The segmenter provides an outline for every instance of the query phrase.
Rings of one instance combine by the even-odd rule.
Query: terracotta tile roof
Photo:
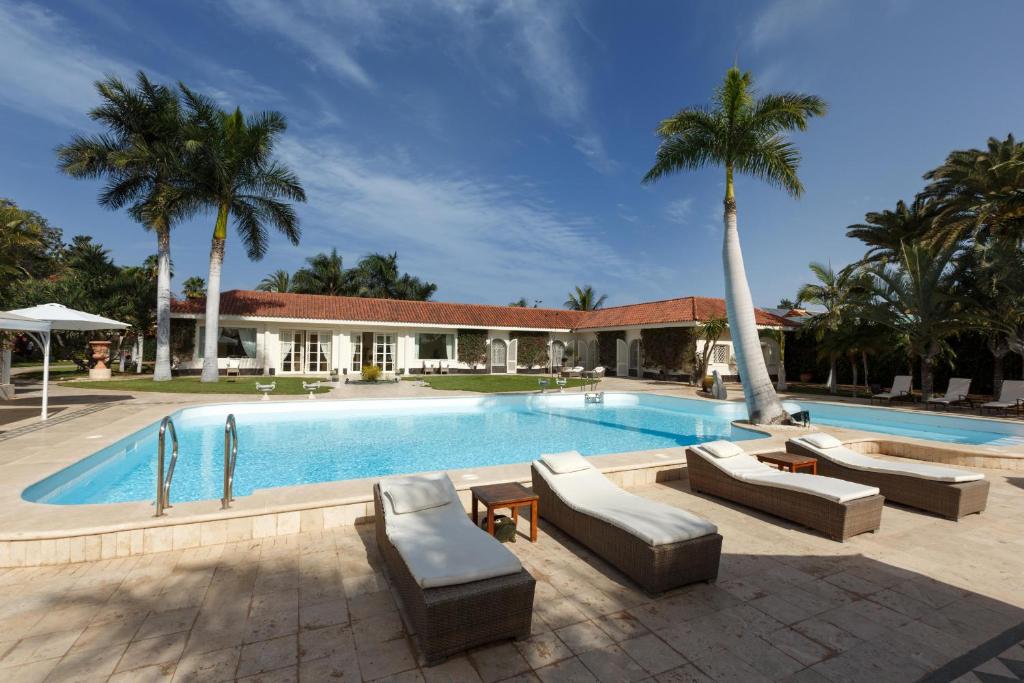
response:
[[[588,313],[586,318],[578,325],[577,329],[611,328],[617,327],[694,321],[701,322],[717,317],[726,317],[725,301],[719,298],[699,297],[683,297],[672,299],[606,308]],[[792,326],[790,322],[761,309],[755,309],[755,318],[757,323],[763,325]]]
[[[561,330],[607,328],[652,324],[703,321],[715,316],[725,317],[724,299],[689,297],[613,307],[590,312],[582,312],[559,309],[531,308],[454,303],[407,301],[366,298],[274,293],[244,290],[232,290],[221,293],[221,315],[270,318],[450,325],[470,327]],[[190,299],[172,301],[172,312],[179,314],[204,314],[205,299]],[[757,308],[756,317],[758,324],[792,326],[788,321]]]
[[[561,309],[526,308],[472,304],[411,301],[350,297],[342,297],[240,290],[230,290],[221,293],[220,313],[224,315],[275,318],[451,325],[478,327],[526,329],[572,329],[583,313]],[[174,313],[204,314],[205,299],[174,300],[171,307]]]

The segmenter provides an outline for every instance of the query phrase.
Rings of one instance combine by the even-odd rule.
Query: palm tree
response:
[[[196,141],[195,162],[189,170],[205,206],[216,211],[217,216],[212,236],[205,320],[207,330],[201,382],[218,382],[217,333],[219,326],[220,281],[229,221],[233,218],[235,226],[251,260],[261,260],[268,248],[268,225],[274,227],[293,244],[298,244],[300,236],[299,220],[291,203],[305,201],[305,193],[296,175],[287,167],[273,158],[274,144],[287,128],[284,116],[277,112],[264,112],[246,117],[237,108],[232,112],[221,111],[209,98],[197,94],[179,84],[189,111],[190,126]]]
[[[967,236],[983,241],[990,238],[1024,239],[1024,143],[1017,143],[1011,133],[1005,140],[989,138],[986,150],[969,149],[952,152],[941,166],[925,174],[925,179],[932,181],[922,194],[938,199],[939,209],[931,239],[948,247]]]
[[[821,306],[825,310],[810,317],[801,328],[801,334],[813,334],[819,345],[819,352],[828,357],[830,362],[829,389],[832,394],[837,393],[837,359],[849,350],[845,342],[843,328],[850,318],[849,307],[853,304],[856,293],[864,288],[864,280],[855,269],[848,267],[837,272],[829,265],[813,262],[808,266],[818,281],[813,283],[807,283],[800,287],[798,294],[800,300]]]
[[[848,237],[859,239],[870,247],[865,256],[861,259],[861,263],[883,263],[898,259],[902,245],[919,239],[931,229],[934,218],[934,203],[919,195],[910,206],[901,200],[897,202],[895,210],[888,210],[866,213],[864,224],[855,224],[848,227],[847,232]]]
[[[509,307],[520,307],[524,308],[528,307],[528,303],[525,297],[521,297],[521,298],[508,304]]]
[[[422,301],[426,301],[430,299],[437,290],[437,284],[424,281],[417,277],[404,273],[395,284],[393,298],[405,300]]]
[[[1012,239],[996,239],[987,244],[975,244],[958,257],[956,277],[957,292],[964,300],[963,319],[985,335],[988,348],[993,357],[993,393],[998,395],[1003,378],[1003,358],[1011,352],[1024,355],[1024,251]]]
[[[279,269],[261,280],[256,289],[260,291],[271,292],[286,293],[292,290],[292,282],[290,274],[285,269]]]
[[[182,294],[187,299],[195,299],[204,297],[206,294],[206,281],[202,277],[196,276],[192,276],[183,281],[182,286]]]
[[[397,253],[386,254],[372,253],[362,259],[349,274],[352,279],[355,296],[367,297],[424,301],[429,299],[437,289],[437,284],[424,281],[407,273],[399,275],[399,268],[397,262]]]
[[[297,271],[292,279],[291,291],[298,293],[343,296],[353,294],[349,274],[344,270],[342,257],[338,254],[336,249],[332,249],[331,254],[321,253],[307,259],[308,266]],[[277,285],[283,284],[287,285],[287,273],[279,270],[275,275],[264,280],[259,288],[264,289],[263,285],[273,278],[278,280]],[[268,289],[264,291],[283,291],[279,289],[273,290]],[[283,274],[285,280],[280,279]]]
[[[809,118],[823,115],[827,109],[824,101],[817,96],[791,93],[773,94],[756,97],[752,87],[752,76],[732,67],[715,94],[713,107],[688,107],[660,123],[657,131],[661,139],[654,164],[642,180],[647,184],[670,174],[714,165],[725,167],[725,177],[723,259],[727,313],[750,421],[754,423],[780,423],[788,418],[772,386],[761,351],[751,294],[745,273],[737,226],[734,174],[743,173],[756,177],[798,198],[804,191],[797,174],[800,154],[786,136],[787,132],[805,129]]]
[[[953,250],[947,247],[912,244],[903,246],[898,261],[890,264],[879,264],[868,271],[872,284],[873,305],[863,308],[864,316],[891,329],[904,339],[907,350],[920,361],[921,390],[924,401],[932,395],[934,366],[940,356],[953,354],[947,340],[963,326],[960,302],[955,295],[955,274],[952,264]]]
[[[584,311],[593,311],[601,308],[607,299],[607,295],[602,295],[598,296],[591,285],[585,285],[584,287],[576,286],[574,292],[570,292],[567,300],[563,303],[569,310]]]
[[[89,112],[89,116],[108,130],[104,134],[74,136],[71,142],[57,148],[60,170],[76,178],[107,177],[107,183],[100,195],[99,203],[106,208],[117,209],[128,206],[131,215],[147,229],[156,233],[158,250],[157,299],[157,345],[154,381],[171,380],[170,355],[170,231],[174,224],[192,214],[197,208],[196,195],[184,175],[187,144],[179,98],[173,89],[153,83],[139,70],[134,89],[112,76],[95,84],[103,103]]]

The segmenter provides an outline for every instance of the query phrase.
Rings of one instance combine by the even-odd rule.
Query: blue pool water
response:
[[[591,455],[682,446],[721,438],[740,440],[761,437],[759,433],[733,427],[737,406],[638,394],[606,394],[606,403],[585,405],[581,393],[437,399],[252,403],[186,408],[173,415],[180,446],[171,502],[221,498],[224,424],[228,412],[236,416],[239,447],[234,493],[243,497],[257,489],[425,471],[527,462],[542,453],[572,450]],[[24,491],[26,500],[56,504],[110,503],[154,499],[157,424],[149,426]]]
[[[760,433],[732,426],[731,421],[746,417],[743,404],[625,393],[607,393],[604,405],[585,405],[582,394],[514,395],[464,398],[246,403],[184,408],[173,415],[181,447],[172,490],[172,501],[217,499],[221,497],[224,423],[228,413],[236,415],[239,441],[235,494],[241,497],[259,489],[408,473],[526,462],[543,453],[575,449],[586,455],[660,449],[719,439],[743,440],[761,437]],[[55,504],[111,503],[154,499],[157,427],[154,423],[25,490],[25,500]],[[1024,425],[1007,421],[973,419],[942,413],[926,413],[808,401],[786,403],[787,411],[809,409],[814,425],[843,427],[952,443],[994,446],[1024,447]]]
[[[834,426],[952,443],[1001,447],[1024,447],[1024,425],[1004,420],[974,419],[944,412],[924,412],[809,401],[797,403],[786,402],[785,407],[791,412],[802,409],[810,410],[813,424],[820,426]]]

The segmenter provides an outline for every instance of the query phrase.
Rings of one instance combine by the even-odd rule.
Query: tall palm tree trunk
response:
[[[201,382],[217,382],[219,378],[217,351],[217,343],[219,335],[219,318],[220,282],[225,250],[228,210],[227,205],[221,205],[218,211],[217,221],[212,240],[207,287],[205,321],[204,359],[201,378]]]
[[[830,394],[838,394],[837,364],[838,354],[834,353],[830,353],[830,371],[827,384]]]
[[[156,358],[153,381],[166,381],[171,379],[170,344],[170,300],[171,296],[170,259],[170,236],[166,221],[164,220],[156,227],[158,240],[157,304],[156,316],[157,320],[156,339]]]
[[[747,281],[737,226],[737,212],[733,184],[733,169],[727,166],[727,178],[724,210],[723,269],[724,267],[727,315],[750,422],[757,424],[777,424],[783,422],[788,416],[782,407],[771,381],[761,350],[749,285]]]
[[[140,375],[143,371],[144,335],[141,331],[136,338],[136,349],[135,353],[136,373]]]
[[[866,352],[862,352],[861,354],[864,378],[864,387],[866,394],[870,397],[869,373],[868,368],[868,355]]]
[[[859,382],[857,361],[856,354],[851,353],[848,357],[851,367],[852,379],[853,395],[857,396],[858,392]]]

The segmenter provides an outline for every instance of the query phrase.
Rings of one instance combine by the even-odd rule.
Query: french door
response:
[[[280,335],[280,372],[295,374],[318,374],[330,372],[331,344],[331,333],[320,331],[290,330],[281,330]]]
[[[374,356],[375,364],[379,367],[382,372],[394,372],[394,364],[395,337],[391,334],[377,334],[375,338],[375,345]]]
[[[282,373],[299,373],[303,372],[304,340],[304,333],[300,330],[282,330],[280,334],[280,351],[281,365],[280,369]]]

